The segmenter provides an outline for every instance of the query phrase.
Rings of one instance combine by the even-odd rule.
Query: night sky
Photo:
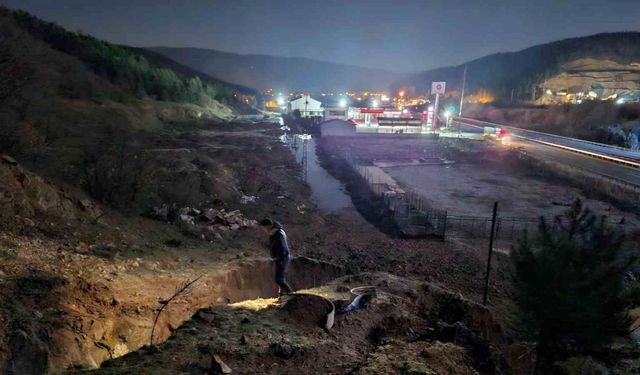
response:
[[[303,57],[401,71],[414,71],[460,63],[492,53],[519,50],[533,45],[569,37],[581,36],[608,31],[640,31],[640,0],[361,0],[291,0],[175,0],[0,0],[0,4],[26,10],[44,19],[56,22],[72,30],[79,30],[113,42],[137,46],[203,47],[234,52]]]

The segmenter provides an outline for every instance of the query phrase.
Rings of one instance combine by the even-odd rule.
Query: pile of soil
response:
[[[330,303],[320,296],[308,295],[292,295],[286,303],[280,310],[285,320],[304,324],[316,325],[321,325],[325,323],[327,315],[331,312],[332,307]]]

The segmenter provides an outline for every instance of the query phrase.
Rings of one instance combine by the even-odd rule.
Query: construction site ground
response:
[[[185,282],[198,279],[188,294],[182,295],[164,309],[155,328],[154,343],[162,343],[197,312],[210,306],[221,314],[244,312],[223,305],[248,299],[275,297],[278,293],[271,279],[272,265],[267,256],[266,239],[257,227],[205,227],[178,222],[165,222],[152,217],[120,213],[92,199],[74,187],[38,177],[9,159],[0,160],[3,181],[3,229],[0,235],[0,279],[3,303],[0,315],[0,370],[18,373],[61,372],[99,367],[106,361],[117,363],[120,357],[150,344],[153,322],[159,307]],[[457,298],[474,303],[481,300],[486,252],[453,242],[393,238],[383,234],[354,211],[325,214],[310,200],[310,191],[300,178],[300,170],[289,150],[277,141],[279,132],[271,126],[257,125],[250,131],[235,132],[227,127],[202,131],[178,126],[157,142],[154,154],[161,158],[171,177],[164,180],[181,185],[171,191],[203,195],[190,205],[202,209],[212,205],[230,212],[238,209],[245,218],[257,220],[269,215],[284,222],[294,255],[317,259],[294,261],[291,275],[295,288],[312,288],[344,275],[381,272],[376,280],[384,290],[385,278],[403,278],[401,283],[426,283],[443,288]],[[349,334],[333,342],[343,345],[322,356],[304,351],[294,363],[308,363],[312,372],[327,365],[333,368],[366,368],[365,362],[355,363],[354,346],[362,345],[364,351],[383,363],[406,349],[403,344],[390,344],[388,356],[377,352],[378,346],[362,341],[372,327],[366,326],[352,328],[358,340],[350,342]],[[490,291],[490,309],[497,309],[495,321],[509,330],[511,305],[507,258],[500,257],[494,262],[495,274]],[[180,358],[175,367],[165,363],[149,364],[147,373],[184,373],[183,362],[200,363],[201,352],[171,352],[176,340],[159,346],[164,358]],[[291,328],[292,336],[306,336],[306,346],[315,347],[328,339],[314,328]],[[439,346],[418,342],[408,346],[436,354],[450,349],[460,354],[460,347]],[[233,354],[234,342],[230,340],[229,351],[221,350],[219,354],[241,368]],[[223,324],[207,335],[225,341],[227,327]],[[184,184],[197,178],[211,177],[205,188]],[[263,353],[247,363],[247,369],[259,369]],[[270,319],[268,310],[256,313],[255,320]],[[438,366],[426,356],[415,357],[418,362]],[[282,337],[271,333],[269,345],[282,341]],[[452,366],[472,367],[468,362],[456,360]],[[423,312],[415,310],[411,319],[423,319]],[[402,305],[388,314],[404,313]],[[146,350],[135,355],[152,355]],[[293,362],[283,367],[294,369]]]
[[[327,152],[333,155],[349,155],[354,164],[363,166],[382,165],[382,169],[405,190],[414,192],[423,197],[430,207],[447,211],[448,215],[462,216],[491,217],[494,202],[499,202],[499,215],[503,217],[536,218],[541,216],[552,217],[565,211],[576,199],[580,199],[593,211],[619,221],[624,218],[626,230],[633,231],[640,227],[640,221],[635,210],[628,210],[611,203],[591,192],[570,186],[566,182],[542,177],[519,162],[518,150],[489,141],[446,139],[437,140],[417,137],[400,137],[366,137],[358,138],[336,137],[324,143]],[[423,163],[440,158],[441,163]],[[406,165],[413,163],[420,165]]]

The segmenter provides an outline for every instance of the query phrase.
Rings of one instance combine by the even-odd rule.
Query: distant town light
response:
[[[400,91],[399,94],[400,97],[402,97],[406,94],[405,93],[404,91]]]

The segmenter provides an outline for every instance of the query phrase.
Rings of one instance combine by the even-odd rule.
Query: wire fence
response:
[[[404,235],[417,237],[432,236],[444,238],[447,224],[447,214],[446,210],[441,210],[434,207],[425,199],[422,196],[411,190],[402,189],[396,184],[394,180],[384,173],[374,173],[374,171],[381,170],[368,167],[364,167],[355,163],[350,153],[346,152],[345,159],[350,167],[363,178],[375,194],[381,197],[398,227]]]
[[[497,247],[509,246],[524,238],[525,236],[537,233],[539,225],[540,219],[531,217],[497,217],[494,237],[494,242]],[[449,215],[447,218],[447,230],[446,235],[448,238],[489,240],[491,233],[492,218],[479,216],[461,216]]]
[[[451,215],[445,210],[436,208],[421,195],[414,191],[400,188],[393,179],[384,173],[374,173],[372,167],[364,167],[355,163],[351,155],[347,152],[345,159],[352,169],[363,178],[375,194],[383,198],[390,214],[398,227],[404,235],[415,237],[425,237],[432,236],[440,238],[475,239],[490,239],[492,216],[473,216]],[[522,239],[527,235],[535,235],[539,230],[540,217],[497,217],[494,238],[498,246],[509,246]],[[611,217],[607,219],[609,224],[618,225],[623,224],[624,219]],[[546,217],[547,222],[552,222],[554,217]]]

